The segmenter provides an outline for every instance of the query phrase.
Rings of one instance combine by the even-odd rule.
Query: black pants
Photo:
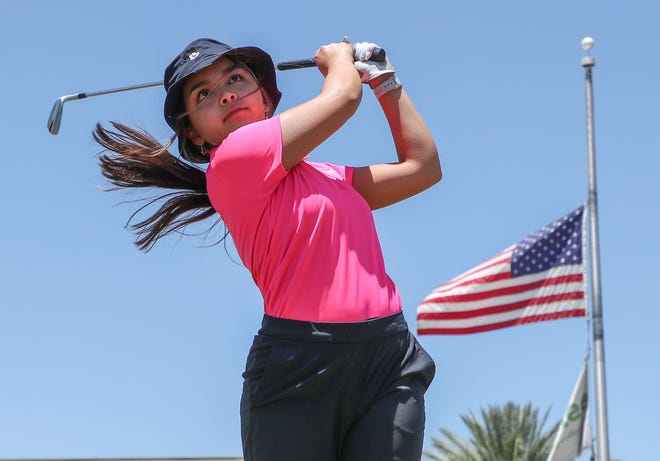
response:
[[[436,366],[410,331],[401,313],[388,317],[355,323],[322,323],[287,320],[264,316],[261,330],[255,338],[247,360],[241,404],[241,420],[245,461],[389,461],[393,460],[420,461],[425,421],[424,394],[434,376]]]

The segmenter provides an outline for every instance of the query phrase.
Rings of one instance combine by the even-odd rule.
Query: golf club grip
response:
[[[298,60],[288,61],[279,62],[276,66],[277,69],[281,71],[313,67],[317,66],[313,58],[309,58],[307,59],[302,59]],[[386,51],[382,48],[376,48],[373,52],[370,60],[378,62],[384,62],[386,58]]]
[[[289,61],[284,61],[277,64],[277,69],[281,71],[313,67],[317,66],[314,59],[308,58],[309,59],[304,59]]]

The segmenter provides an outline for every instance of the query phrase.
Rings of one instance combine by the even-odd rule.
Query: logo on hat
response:
[[[187,60],[191,61],[195,59],[199,56],[200,52],[195,48],[192,48],[188,53],[186,57]]]

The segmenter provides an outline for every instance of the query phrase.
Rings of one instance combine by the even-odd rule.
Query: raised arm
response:
[[[365,199],[372,209],[381,208],[410,197],[428,188],[439,181],[442,175],[436,144],[430,131],[406,92],[395,78],[389,61],[383,64],[369,62],[356,64],[362,75],[362,80],[369,83],[372,88],[379,90],[385,89],[387,92],[379,96],[379,101],[389,124],[398,158],[397,162],[373,165],[356,168],[353,177],[353,186]]]
[[[362,95],[361,80],[354,66],[353,51],[351,45],[347,43],[337,43],[323,46],[319,48],[315,55],[315,60],[319,69],[325,77],[321,91],[317,96],[302,104],[283,112],[280,116],[282,130],[283,144],[282,163],[285,169],[289,170],[342,126],[355,112],[360,102]]]

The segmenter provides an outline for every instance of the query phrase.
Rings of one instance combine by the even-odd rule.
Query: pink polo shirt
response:
[[[326,322],[352,322],[394,314],[401,309],[400,295],[395,285],[385,271],[384,262],[371,211],[367,203],[351,185],[353,168],[304,160],[287,172],[282,165],[282,139],[280,121],[278,116],[245,126],[234,132],[212,151],[207,174],[207,189],[211,201],[230,231],[241,259],[252,275],[263,296],[265,313],[271,316],[299,320]]]

